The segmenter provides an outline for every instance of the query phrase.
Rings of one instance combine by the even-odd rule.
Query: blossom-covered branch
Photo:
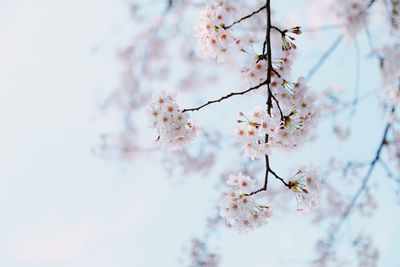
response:
[[[177,104],[174,95],[166,93],[162,93],[154,97],[150,112],[152,116],[152,125],[157,129],[158,135],[157,141],[167,148],[174,150],[181,149],[188,145],[194,138],[197,127],[189,120],[188,111],[198,111],[209,105],[221,102],[233,96],[242,96],[265,86],[266,90],[265,109],[256,107],[249,118],[241,111],[236,136],[244,143],[243,156],[249,157],[253,160],[264,157],[265,161],[264,181],[262,188],[257,188],[255,180],[242,173],[230,176],[227,182],[232,188],[224,198],[220,207],[222,217],[226,218],[228,224],[240,231],[260,226],[266,223],[270,213],[269,205],[259,203],[258,193],[267,190],[269,174],[273,175],[279,181],[288,189],[294,192],[298,205],[297,210],[307,210],[318,203],[319,195],[319,177],[314,171],[307,167],[301,167],[290,179],[285,179],[278,175],[270,166],[270,157],[273,149],[298,149],[303,141],[309,138],[310,132],[318,117],[318,108],[314,105],[315,98],[309,93],[302,77],[298,78],[296,82],[290,82],[291,51],[297,48],[294,43],[295,39],[292,35],[301,35],[300,27],[294,27],[281,31],[281,50],[285,53],[282,57],[275,60],[272,54],[272,47],[271,32],[273,28],[271,20],[271,0],[266,0],[266,4],[248,15],[229,23],[233,13],[237,10],[233,5],[220,1],[206,6],[200,28],[201,32],[198,36],[202,47],[203,55],[220,61],[223,55],[230,53],[231,45],[240,45],[239,52],[248,53],[249,49],[243,46],[242,38],[236,35],[229,25],[235,25],[245,22],[247,18],[257,15],[264,9],[266,22],[264,32],[265,37],[261,45],[262,54],[256,54],[250,67],[244,68],[242,72],[249,76],[249,88],[243,91],[231,93],[196,107],[181,110]]]

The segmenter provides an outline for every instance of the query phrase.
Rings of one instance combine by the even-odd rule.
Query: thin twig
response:
[[[255,86],[251,87],[246,90],[238,92],[233,92],[220,98],[215,100],[211,100],[204,104],[198,107],[186,109],[185,109],[181,112],[196,111],[197,111],[211,104],[220,102],[233,96],[242,95],[257,89],[267,84],[267,81],[263,81],[263,82]]]
[[[284,179],[277,175],[275,171],[273,171],[270,167],[269,171],[274,177],[282,182],[286,187],[290,188],[289,184],[287,182],[286,183]]]
[[[280,35],[284,35],[286,32],[286,30],[282,30],[276,26],[273,26],[272,24],[271,29],[273,29],[277,31],[280,33],[282,34]]]
[[[238,20],[227,26],[223,26],[223,27],[225,30],[230,28],[236,24],[237,24],[253,16],[261,11],[266,8],[266,5],[265,5],[261,7],[257,10],[243,17]]]
[[[263,191],[266,191],[268,187],[268,178],[270,170],[269,159],[269,157],[266,153],[265,158],[265,167],[266,167],[264,183],[263,187],[259,189],[248,194],[245,195],[248,196],[254,195]],[[269,141],[268,140],[268,136],[266,133],[265,138],[265,142]]]
[[[280,77],[280,76],[273,68],[271,58],[272,60],[271,41],[270,37],[271,30],[274,26],[271,25],[271,15],[270,0],[266,0],[266,11],[267,21],[265,39],[263,45],[263,50],[262,57],[268,60],[267,77],[265,81],[268,89],[268,96],[266,104],[267,104],[267,111],[270,116],[271,114],[271,110],[273,106],[272,101],[273,98],[279,110],[281,115],[281,119],[283,120],[283,114],[279,104],[279,102],[276,98],[272,93],[270,86],[271,80],[271,75],[273,71]],[[282,182],[285,186],[289,188],[289,184],[284,181],[284,179],[277,175],[271,168],[269,162],[269,157],[266,153],[265,158],[266,166],[265,173],[264,186],[261,188],[251,193],[247,194],[248,196],[256,194],[263,191],[266,191],[268,187],[268,176],[270,172],[274,177]],[[265,138],[265,143],[268,143],[268,136],[266,133]]]
[[[266,78],[267,83],[268,91],[267,110],[269,115],[271,115],[272,103],[272,92],[270,88],[271,78],[272,68],[273,70],[272,63],[272,57],[271,42],[270,38],[271,30],[271,15],[270,0],[266,0],[266,4],[267,8],[266,7],[267,22],[265,40],[263,46],[263,55],[265,55],[265,49],[267,54],[268,59],[267,64],[268,62],[267,75],[267,80]]]

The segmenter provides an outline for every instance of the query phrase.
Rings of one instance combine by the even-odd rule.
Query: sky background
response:
[[[0,0],[0,194],[0,267],[35,266],[108,267],[177,266],[184,245],[190,238],[204,234],[206,216],[210,213],[219,197],[215,182],[222,167],[218,167],[207,177],[178,177],[185,181],[180,185],[169,178],[155,156],[141,157],[132,162],[107,161],[93,154],[92,148],[96,146],[101,133],[115,127],[115,122],[99,109],[99,99],[118,84],[121,67],[115,56],[116,48],[130,37],[136,30],[129,20],[129,10],[126,1],[110,0],[58,0]],[[249,266],[285,266],[290,263],[296,266],[307,266],[304,262],[311,258],[315,241],[319,233],[307,219],[294,214],[281,217],[259,230],[243,235],[227,230],[222,231],[218,247],[223,255],[222,267]],[[322,121],[319,131],[321,138],[307,146],[299,153],[278,156],[272,161],[284,174],[298,162],[324,163],[328,159],[327,154],[337,154],[347,158],[370,159],[379,142],[384,122],[375,100],[371,98],[363,102],[353,119],[355,127],[350,144],[336,145],[330,132],[332,123],[329,119]],[[367,221],[345,226],[349,229],[370,229],[381,254],[379,266],[396,267],[400,264],[398,253],[400,234],[398,230],[400,215],[391,183],[381,183],[376,189],[380,200],[379,209],[374,217]],[[333,83],[354,87],[355,62],[354,43],[348,42],[339,46],[336,56],[332,57],[310,83],[317,90]],[[305,73],[325,48],[340,33],[330,32],[318,39],[306,38],[298,44],[305,50],[294,70],[296,74]],[[376,72],[376,62],[362,56],[360,91],[365,92],[378,88],[379,78]],[[211,114],[221,114],[237,106],[246,110],[255,104],[250,101],[244,104],[237,99],[222,106],[214,107],[198,116],[199,123],[206,123]],[[371,184],[376,185],[376,179],[386,179],[377,170]],[[284,10],[289,1],[283,1],[275,9]],[[359,42],[362,50],[367,51],[363,36]],[[224,91],[215,91],[209,95],[221,95]],[[188,94],[183,101],[190,101]]]

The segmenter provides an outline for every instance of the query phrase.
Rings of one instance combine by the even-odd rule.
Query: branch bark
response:
[[[257,10],[243,17],[238,20],[227,26],[223,26],[223,27],[225,30],[230,28],[236,24],[237,24],[251,17],[260,12],[267,7],[265,6],[267,5],[265,5],[261,7]]]

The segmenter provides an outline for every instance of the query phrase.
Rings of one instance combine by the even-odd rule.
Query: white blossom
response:
[[[224,1],[214,1],[211,3],[207,3],[202,13],[202,17],[199,27],[199,32],[197,36],[199,40],[201,49],[201,56],[204,58],[210,58],[217,59],[217,61],[223,61],[231,50],[239,51],[242,45],[240,39],[234,37],[231,30],[226,28],[231,20],[232,22],[231,16],[235,9],[232,5]]]
[[[297,202],[297,210],[303,212],[308,212],[309,210],[318,206],[320,202],[320,178],[316,170],[311,167],[301,167],[297,172],[288,182],[289,188],[295,193]]]
[[[270,207],[257,203],[257,195],[249,195],[256,190],[256,181],[248,176],[241,173],[235,175],[231,175],[227,181],[227,185],[230,186],[230,190],[224,193],[223,199],[220,204],[220,216],[226,219],[227,223],[239,232],[245,231],[259,227],[267,223],[268,219],[271,215]]]
[[[291,55],[287,52],[280,58],[276,59],[271,62],[275,70],[279,73],[281,77],[278,77],[275,72],[271,72],[271,81],[270,85],[273,92],[277,92],[282,89],[284,89],[283,82],[283,77],[289,77],[290,75],[292,63]],[[257,85],[265,81],[267,73],[268,67],[268,60],[262,59],[255,62],[255,63],[247,67],[242,68],[241,73],[242,71],[243,78],[246,82],[246,86],[252,87]]]
[[[183,113],[176,104],[175,95],[162,91],[158,94],[153,96],[152,102],[149,111],[151,118],[151,126],[155,128],[158,134],[157,142],[164,147],[171,150],[179,150],[187,146],[193,139],[195,137],[197,128],[193,122],[189,122],[187,113]]]

